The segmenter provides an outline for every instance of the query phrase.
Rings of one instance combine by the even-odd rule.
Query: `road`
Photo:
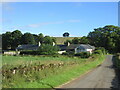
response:
[[[60,88],[118,88],[119,84],[118,86],[118,76],[117,78],[116,73],[113,66],[112,59],[113,56],[111,55],[107,55],[106,58],[106,60],[98,67],[92,71],[83,76],[76,79],[68,83],[61,86]]]

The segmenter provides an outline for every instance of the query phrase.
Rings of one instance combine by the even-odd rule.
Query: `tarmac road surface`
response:
[[[116,72],[114,66],[113,68],[112,57],[114,56],[110,55],[107,55],[106,58],[106,60],[98,67],[92,71],[83,76],[76,79],[68,83],[61,86],[60,88],[118,88],[119,84],[118,86],[118,77],[116,76]]]

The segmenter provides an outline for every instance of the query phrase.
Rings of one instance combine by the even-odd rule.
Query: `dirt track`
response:
[[[98,67],[91,72],[81,77],[74,80],[69,83],[62,86],[59,88],[118,88],[119,84],[118,86],[118,77],[117,77],[115,68],[113,66],[112,60],[113,56],[112,55],[108,55],[107,54],[106,59],[103,64]]]

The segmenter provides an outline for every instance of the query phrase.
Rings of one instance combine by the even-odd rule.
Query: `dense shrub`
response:
[[[95,51],[96,54],[102,54],[100,53],[106,54],[107,52],[107,50],[105,48],[101,47],[97,47]]]
[[[40,51],[34,50],[23,50],[25,51],[20,51],[20,55],[40,55],[42,53]]]
[[[91,55],[90,54],[89,52],[81,52],[80,54],[81,56],[79,57],[83,58],[87,58]]]
[[[75,56],[81,56],[81,53],[76,53]]]
[[[115,64],[118,69],[120,69],[120,53],[116,53],[118,54],[115,54]]]
[[[100,50],[95,50],[93,54],[102,54],[102,51]]]
[[[46,45],[42,45],[41,48],[40,46],[38,50],[30,50],[22,51],[21,50],[20,55],[52,55],[57,56],[57,51],[60,49],[56,46],[53,46],[48,44]]]
[[[53,46],[49,44],[43,44],[43,45],[39,47],[38,51],[41,52],[42,55],[53,55],[57,53],[59,49],[57,46]]]
[[[68,52],[69,56],[74,56],[75,52],[74,54],[74,51],[70,51]]]
[[[69,53],[67,52],[63,52],[62,55],[69,55]]]
[[[87,58],[91,55],[90,54],[89,52],[79,52],[81,53],[76,53],[75,56],[80,56],[82,58]]]
[[[64,55],[65,55],[73,57],[74,56],[74,52],[72,51],[68,51],[61,54]]]

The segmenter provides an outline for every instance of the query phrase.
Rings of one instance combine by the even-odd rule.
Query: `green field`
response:
[[[105,57],[104,55],[95,55],[90,58],[86,59],[82,59],[77,57],[69,57],[65,56],[53,57],[35,56],[3,56],[3,69],[5,73],[5,74],[3,77],[3,87],[6,88],[53,88],[58,86],[83,74],[89,70],[96,67],[98,65],[103,62],[103,61]],[[38,66],[39,68],[39,65],[44,65],[44,66],[52,64],[54,66],[48,67],[47,67],[39,71],[32,70],[32,67]],[[6,73],[7,69],[9,71],[13,68],[21,66],[20,70],[19,68],[17,73],[15,74],[8,72]],[[20,74],[21,70],[27,70],[26,73],[21,73]],[[10,74],[7,74],[8,73]]]
[[[56,43],[59,44],[65,44],[63,43],[67,40],[71,40],[75,38],[75,37],[53,37],[56,38]],[[76,37],[79,38],[80,39],[82,37]]]

